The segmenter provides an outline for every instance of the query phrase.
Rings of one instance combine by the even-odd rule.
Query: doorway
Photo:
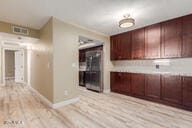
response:
[[[25,59],[24,54],[24,50],[22,49],[4,49],[3,52],[3,63],[4,61],[3,68],[3,80],[4,80],[3,82],[5,85],[16,84],[14,83],[19,84],[24,84],[24,57]]]

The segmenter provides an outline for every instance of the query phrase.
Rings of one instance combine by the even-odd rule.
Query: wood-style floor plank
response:
[[[187,111],[163,105],[135,98],[114,93],[104,94],[93,92],[80,87],[80,101],[76,103],[56,109],[53,109],[44,104],[36,94],[31,91],[29,87],[22,85],[10,84],[4,87],[0,87],[0,128],[192,128],[192,112]],[[4,124],[5,121],[23,121],[23,124]]]

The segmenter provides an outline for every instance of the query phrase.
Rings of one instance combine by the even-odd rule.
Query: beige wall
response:
[[[15,67],[14,69],[15,65],[15,58],[14,54],[15,56],[14,52],[16,51],[5,50],[5,77],[14,77],[15,75]]]
[[[104,89],[106,90],[110,88],[110,81],[109,72],[112,66],[112,65],[109,58],[110,49],[109,36],[105,36],[97,33],[92,32],[87,30],[61,21],[55,18],[53,18],[53,36],[54,60],[54,67],[53,65],[54,73],[54,103],[60,102],[69,99],[76,97],[79,95],[78,84],[78,53],[79,41],[78,43],[79,36],[82,36],[98,40],[104,42]],[[68,95],[65,95],[64,92],[66,90],[68,91]]]
[[[49,100],[54,103],[61,102],[70,99],[75,98],[79,96],[78,83],[78,58],[79,36],[82,36],[97,40],[104,41],[104,89],[106,90],[110,88],[110,77],[109,72],[112,66],[109,56],[110,50],[109,36],[104,36],[104,35],[89,31],[80,27],[75,26],[61,21],[55,18],[51,18],[47,24],[40,30],[40,39],[37,43],[33,45],[31,59],[32,63],[31,64],[31,69],[32,73],[31,79],[32,87],[34,88]],[[65,91],[69,92],[65,95]]]
[[[11,33],[9,34],[14,34],[12,31],[12,26],[14,26],[14,24],[8,23],[7,23],[0,21],[0,32]],[[40,31],[35,29],[29,28],[27,29],[31,30],[29,32],[29,37],[38,38],[40,37]]]
[[[53,68],[52,64],[53,58],[52,60],[53,53],[53,49],[52,51],[53,46],[52,41],[52,20],[49,20],[47,24],[40,30],[40,40],[32,45],[31,58],[31,86],[44,96],[49,100],[52,102],[53,102]]]

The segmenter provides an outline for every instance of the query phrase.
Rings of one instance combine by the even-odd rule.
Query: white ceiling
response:
[[[192,0],[0,0],[0,21],[3,21],[34,28],[39,29],[46,23],[51,16],[53,16],[67,22],[85,27],[89,29],[103,33],[109,35],[111,35],[130,30],[148,25],[169,19],[188,14],[192,13]],[[120,29],[118,26],[118,22],[126,13],[130,13],[136,21],[136,25],[134,27],[127,29]]]

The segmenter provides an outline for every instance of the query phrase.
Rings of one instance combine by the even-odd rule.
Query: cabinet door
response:
[[[182,40],[182,18],[180,18],[172,20],[162,23],[162,58],[168,58],[181,57]]]
[[[184,77],[183,80],[183,105],[190,107],[192,107],[192,77]]]
[[[144,96],[145,94],[145,75],[143,74],[131,74],[131,80],[132,94],[138,96]]]
[[[117,72],[112,72],[110,73],[111,85],[111,91],[115,92],[119,92],[120,90],[120,83],[119,85],[120,78]]]
[[[160,99],[161,93],[161,75],[145,75],[145,84],[146,92],[146,96],[150,98]]]
[[[111,60],[115,60],[115,36],[111,36],[110,39],[110,58]]]
[[[160,54],[161,38],[161,24],[156,24],[145,28],[145,58],[150,58],[148,59],[156,58],[160,58]]]
[[[128,94],[132,93],[131,92],[131,87],[130,74],[128,73],[119,73],[121,74],[120,79],[122,79],[118,82],[120,82],[121,90],[121,92]]]
[[[182,35],[183,39],[183,46],[182,53],[182,57],[192,57],[192,15],[187,16],[183,17],[183,37]]]
[[[132,33],[132,58],[135,59],[143,59],[144,57],[145,51],[144,53],[145,47],[145,36],[144,29],[137,29],[139,30],[134,30]]]
[[[120,39],[119,48],[120,46],[119,51],[120,53],[119,60],[122,60],[131,59],[131,34],[128,32],[126,33],[121,34],[119,38],[120,38]]]
[[[182,90],[181,77],[179,76],[175,76],[163,75],[162,78],[162,100],[163,100],[173,103],[181,104],[182,100]]]
[[[111,51],[110,49],[111,54],[110,52],[111,56],[111,60],[118,60],[118,58],[120,55],[119,56],[120,52],[119,54],[120,49],[118,48],[120,48],[119,45],[120,40],[119,35],[116,35],[111,37],[111,44],[110,45],[111,49],[110,47]]]

